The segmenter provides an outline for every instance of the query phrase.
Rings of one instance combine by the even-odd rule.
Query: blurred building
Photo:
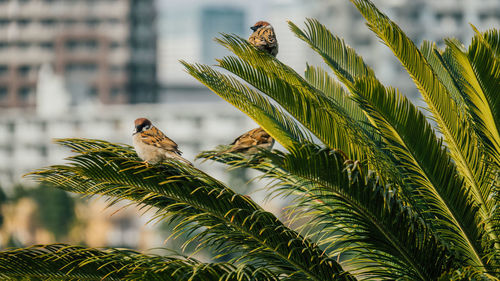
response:
[[[34,107],[36,102],[35,94],[39,68],[43,64],[51,64],[56,74],[63,77],[65,89],[71,96],[72,104],[81,103],[87,100],[96,100],[105,104],[113,104],[145,102],[156,102],[156,33],[154,0],[70,0],[0,0],[0,107]]]
[[[481,31],[493,28],[500,28],[500,0],[372,0],[378,8],[398,24],[401,28],[413,41],[418,48],[423,40],[436,42],[440,48],[444,48],[444,38],[457,38],[467,46],[474,32],[470,25],[471,23]],[[416,101],[419,94],[406,72],[387,46],[382,43],[366,25],[366,21],[350,1],[342,0],[316,0],[316,5],[306,5],[311,7],[310,13],[307,17],[317,18],[321,22],[330,28],[333,33],[341,37],[361,55],[364,59],[375,71],[380,79],[388,85],[395,86],[408,96]]]
[[[355,49],[375,71],[384,84],[400,88],[407,95],[414,98],[419,96],[408,75],[390,51],[367,27],[364,19],[348,0],[181,0],[0,0],[0,186],[8,189],[16,183],[27,180],[20,177],[25,173],[44,166],[61,163],[71,153],[51,143],[52,138],[82,137],[99,139],[130,144],[134,118],[147,116],[163,131],[178,143],[186,158],[192,160],[199,151],[213,148],[219,144],[227,144],[244,131],[256,126],[250,119],[214,94],[185,72],[179,60],[215,65],[215,59],[231,54],[212,40],[221,33],[232,33],[247,39],[251,32],[249,27],[259,20],[268,20],[275,27],[280,49],[277,58],[302,74],[307,62],[312,65],[323,65],[322,59],[290,31],[286,21],[290,20],[302,27],[306,18],[316,18]],[[400,26],[419,47],[423,39],[437,42],[442,47],[442,37],[455,37],[468,44],[473,32],[468,23],[472,23],[481,31],[500,26],[500,0],[373,0],[377,6]],[[135,246],[141,221],[130,222],[119,216],[96,225],[94,229],[110,228],[109,237],[94,237],[93,245],[107,244]],[[230,176],[223,166],[211,162],[201,163],[197,161],[195,166],[224,181],[230,181]],[[101,208],[94,213],[85,208],[91,222],[101,215]]]
[[[57,138],[81,138],[100,139],[114,142],[132,144],[133,121],[139,117],[147,117],[168,136],[177,142],[186,159],[193,161],[195,156],[202,150],[212,149],[221,144],[228,144],[244,131],[256,126],[251,120],[228,103],[207,103],[148,104],[134,105],[103,105],[92,107],[73,108],[71,113],[45,116],[16,109],[4,110],[0,120],[0,186],[10,187],[15,183],[30,183],[30,181],[22,178],[23,174],[48,165],[62,163],[66,157],[71,155],[70,151],[52,143],[52,139]],[[210,162],[203,165],[195,161],[195,166],[208,168],[210,173],[223,180],[230,179],[223,168]]]

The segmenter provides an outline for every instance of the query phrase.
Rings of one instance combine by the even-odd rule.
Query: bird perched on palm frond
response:
[[[276,56],[278,52],[278,44],[274,30],[272,26],[268,22],[264,21],[259,21],[250,28],[254,31],[250,36],[248,40],[251,44],[259,50],[264,51],[272,55],[272,56]]]
[[[262,148],[270,150],[273,146],[275,141],[265,130],[260,127],[251,130],[245,133],[237,138],[231,143],[232,147],[228,150],[227,150],[222,153],[241,152],[250,154],[258,152],[258,148]]]
[[[180,156],[183,153],[178,149],[178,145],[172,140],[163,134],[159,129],[152,125],[151,121],[145,118],[139,118],[135,120],[135,130],[133,134],[133,145],[138,156],[143,160],[151,164],[155,164],[167,159],[176,159],[192,166],[192,163]]]

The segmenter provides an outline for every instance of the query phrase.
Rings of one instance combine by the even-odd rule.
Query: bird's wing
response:
[[[262,51],[264,51],[272,55],[272,56],[276,56],[278,52],[278,43],[273,28],[263,28],[265,29],[260,29],[256,31],[249,37],[249,41],[253,46]]]
[[[142,141],[147,144],[162,148],[166,150],[173,151],[180,154],[181,153],[178,149],[178,145],[172,140],[165,135],[158,129],[152,125],[151,129],[145,131],[141,133]]]
[[[255,133],[261,128],[255,128],[241,135],[232,142],[231,145],[237,144],[243,142],[248,142],[251,140],[256,141],[254,137]]]
[[[231,143],[234,146],[229,150],[234,151],[249,148],[258,144],[258,140],[255,136],[256,132],[261,128],[257,128],[249,131],[240,136]]]
[[[261,37],[267,42],[269,46],[276,46],[277,42],[276,36],[273,30],[271,29],[264,29],[262,32]]]
[[[256,132],[255,131],[254,138],[256,140],[257,144],[262,144],[267,143],[272,141],[272,137],[264,130],[260,128],[260,130]]]

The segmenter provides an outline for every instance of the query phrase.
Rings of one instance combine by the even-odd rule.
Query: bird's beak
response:
[[[253,31],[255,31],[259,28],[257,26],[253,26],[249,28]]]

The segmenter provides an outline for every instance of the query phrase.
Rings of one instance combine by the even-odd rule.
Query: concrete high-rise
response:
[[[66,90],[72,97],[72,103],[79,103],[85,100],[97,100],[104,104],[116,104],[146,102],[154,102],[156,98],[156,33],[154,0],[107,0],[103,1],[87,0],[0,0],[0,107],[34,107],[36,102],[35,96],[39,70],[42,64],[51,64],[55,73],[63,77]]]

